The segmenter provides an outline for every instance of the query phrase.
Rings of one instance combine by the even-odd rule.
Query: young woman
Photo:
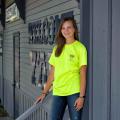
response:
[[[53,51],[49,60],[49,65],[50,63],[51,67],[46,85],[41,95],[37,98],[36,103],[43,100],[44,99],[52,84],[53,84],[53,95],[52,112],[52,116],[51,120],[62,120],[66,106],[67,104],[69,111],[71,120],[81,120],[81,114],[84,103],[86,86],[86,79],[87,59],[87,52],[85,47],[82,43],[78,41],[78,31],[77,27],[76,22],[73,18],[66,18],[62,20],[57,34],[56,41],[56,45],[53,49]]]

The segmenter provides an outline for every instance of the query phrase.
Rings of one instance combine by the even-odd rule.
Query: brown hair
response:
[[[75,40],[78,40],[78,29],[76,23],[77,22],[73,19],[75,18],[69,17],[65,18],[61,21],[56,37],[56,43],[57,47],[55,52],[55,56],[58,57],[61,55],[63,49],[66,42],[65,38],[64,37],[61,32],[62,27],[64,23],[64,22],[69,21],[71,21],[75,30],[74,36]]]

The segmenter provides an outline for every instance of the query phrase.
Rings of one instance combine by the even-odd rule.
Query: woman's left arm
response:
[[[80,89],[80,97],[76,100],[74,105],[77,111],[81,109],[83,107],[84,103],[84,99],[86,88],[86,75],[87,69],[87,65],[83,65],[82,67],[81,65],[80,72],[80,79],[81,81],[80,86],[81,84]]]
[[[80,97],[83,98],[81,97],[85,96],[86,86],[86,75],[87,69],[87,65],[83,65],[82,67],[81,65],[80,72],[80,78],[81,82],[80,91]]]

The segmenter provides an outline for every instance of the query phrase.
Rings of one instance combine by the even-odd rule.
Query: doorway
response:
[[[19,106],[19,96],[20,82],[20,32],[16,32],[14,33],[13,34],[13,89],[14,99],[13,97],[14,101],[14,118],[18,117],[19,115],[19,108],[18,110]]]

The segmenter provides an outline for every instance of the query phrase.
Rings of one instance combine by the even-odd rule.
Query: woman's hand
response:
[[[47,94],[40,94],[42,95],[38,96],[34,104],[36,104],[43,101],[46,95]]]
[[[82,107],[83,109],[84,102],[84,98],[78,97],[80,98],[76,98],[78,99],[76,100],[74,105],[77,111],[79,111]]]
[[[52,83],[54,79],[54,66],[51,65],[51,67],[48,77],[47,82],[45,86],[44,90],[43,90],[41,95],[37,97],[37,98],[34,104],[36,104],[43,101],[45,97],[48,93],[48,92],[50,89],[52,85]]]

